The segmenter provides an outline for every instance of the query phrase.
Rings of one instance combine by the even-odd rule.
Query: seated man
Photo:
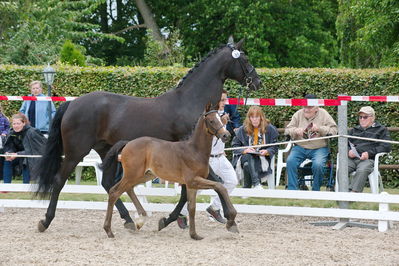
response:
[[[329,152],[327,145],[327,140],[309,140],[309,141],[299,143],[293,146],[287,160],[288,184],[288,190],[298,190],[298,168],[302,162],[306,159],[312,160],[313,183],[312,188],[313,191],[319,191],[323,180],[325,166],[328,158]],[[290,136],[294,140],[308,139],[337,134],[337,126],[334,120],[326,110],[317,106],[306,106],[295,113],[290,122],[285,130],[285,134]],[[307,99],[316,99],[316,96],[312,94],[308,94],[304,97]]]
[[[373,170],[374,166],[374,159],[376,154],[378,153],[391,151],[391,144],[387,143],[363,140],[359,139],[348,139],[349,146],[349,150],[348,154],[349,158],[348,163],[348,170],[349,174],[356,171],[355,175],[352,179],[349,188],[350,191],[355,192],[362,192],[369,175]],[[359,125],[358,125],[349,131],[349,135],[360,137],[390,140],[390,136],[386,127],[375,121],[375,112],[373,108],[369,106],[365,106],[360,109],[359,113]]]

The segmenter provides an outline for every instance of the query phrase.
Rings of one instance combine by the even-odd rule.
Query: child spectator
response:
[[[43,134],[47,134],[49,130],[50,119],[54,116],[56,110],[54,105],[51,101],[51,118],[49,117],[49,113],[48,111],[49,105],[47,101],[24,101],[19,111],[27,116],[30,122],[31,126],[40,130]],[[34,81],[30,83],[31,96],[45,96],[42,93],[42,83],[39,81]]]

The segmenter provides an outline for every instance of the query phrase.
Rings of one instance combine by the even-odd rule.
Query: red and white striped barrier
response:
[[[358,101],[381,102],[399,102],[399,96],[338,96],[337,99],[283,99],[261,98],[240,98],[238,105],[249,105],[272,106],[337,106],[342,105],[341,101]],[[76,99],[79,97],[58,97],[38,96],[40,97],[32,96],[0,96],[0,100],[9,101],[28,101],[26,100],[35,101],[71,101]],[[238,98],[228,98],[228,104],[236,105],[238,101]]]
[[[70,101],[74,100],[79,97],[56,97],[42,96],[36,97],[38,96],[0,96],[0,100],[17,101],[29,101],[27,100],[34,101]]]
[[[281,99],[261,98],[240,98],[239,101],[239,105],[249,105],[272,106],[336,106],[341,105],[341,101],[337,99]],[[236,98],[228,98],[228,104],[237,105],[238,99]]]
[[[337,98],[338,100],[349,101],[359,101],[378,102],[399,102],[399,96],[338,96]]]

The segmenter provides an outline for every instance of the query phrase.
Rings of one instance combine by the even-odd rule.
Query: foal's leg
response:
[[[187,186],[183,184],[181,190],[181,195],[178,203],[175,208],[169,216],[168,218],[163,217],[159,220],[158,229],[159,231],[166,227],[172,222],[177,220],[178,216],[181,212],[182,209],[187,201],[186,187]],[[221,180],[214,172],[210,166],[209,168],[209,174],[207,179],[213,181],[220,182]]]
[[[141,203],[138,199],[134,191],[134,189],[128,189],[126,192],[129,196],[133,203],[139,215],[139,217],[135,222],[138,230],[144,225],[147,214],[143,207]]]
[[[107,192],[109,192],[112,186],[116,184],[114,182],[115,178],[117,165],[116,161],[110,168],[106,169],[103,170],[103,174],[102,185]],[[117,199],[115,205],[117,208],[120,214],[121,218],[125,220],[124,227],[128,229],[135,230],[136,228],[135,224],[130,215],[127,209],[124,205],[121,199]]]
[[[204,238],[200,236],[196,233],[195,226],[195,218],[196,202],[196,198],[197,190],[195,189],[187,189],[188,204],[189,218],[189,233],[192,239],[196,240],[200,240]]]
[[[187,193],[186,186],[184,183],[181,187],[181,196],[177,205],[174,210],[170,214],[168,218],[166,218],[164,217],[159,220],[158,228],[159,232],[161,230],[177,219],[183,207],[187,201]]]
[[[111,226],[113,208],[118,198],[123,194],[124,190],[122,190],[123,188],[124,187],[119,185],[122,183],[122,179],[121,181],[111,188],[109,192],[108,203],[107,209],[106,216],[103,227],[107,234],[109,238],[114,238],[114,234],[112,233]]]
[[[226,226],[227,230],[233,232],[237,232],[238,234],[238,229],[236,224],[235,222],[235,218],[237,214],[237,212],[232,204],[227,191],[225,187],[220,183],[208,180],[198,176],[197,176],[190,180],[190,185],[191,185],[197,189],[214,189],[218,194],[220,198],[225,212],[225,216],[227,220]]]
[[[227,218],[230,217],[232,215],[234,215],[234,217],[236,216],[236,212],[234,207],[232,209],[228,207],[228,204],[225,199],[220,192],[216,191],[219,196],[220,199],[222,204],[224,215],[224,217],[228,220],[226,226],[226,227],[229,231],[238,233],[239,232],[236,224],[234,220],[231,222],[232,221]],[[235,211],[235,213],[232,214],[231,211]],[[228,201],[230,201],[230,199],[228,196]],[[230,225],[229,223],[230,221]]]

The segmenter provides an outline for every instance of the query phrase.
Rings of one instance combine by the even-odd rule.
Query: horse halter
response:
[[[213,110],[209,111],[203,114],[203,116],[204,116],[207,129],[207,131],[208,133],[217,137],[217,133],[220,132],[218,131],[224,127],[223,123],[219,128],[215,129],[206,118],[206,116],[212,113],[219,112],[216,110]]]
[[[253,81],[251,76],[249,75],[252,74],[255,70],[255,68],[250,64],[245,65],[244,63],[241,55],[245,54],[244,53],[244,52],[238,50],[234,45],[235,44],[228,43],[227,46],[233,51],[231,52],[238,51],[239,51],[240,54],[235,57],[232,55],[235,59],[237,59],[240,65],[243,72],[244,72],[246,89],[249,90],[249,88],[253,85]]]

